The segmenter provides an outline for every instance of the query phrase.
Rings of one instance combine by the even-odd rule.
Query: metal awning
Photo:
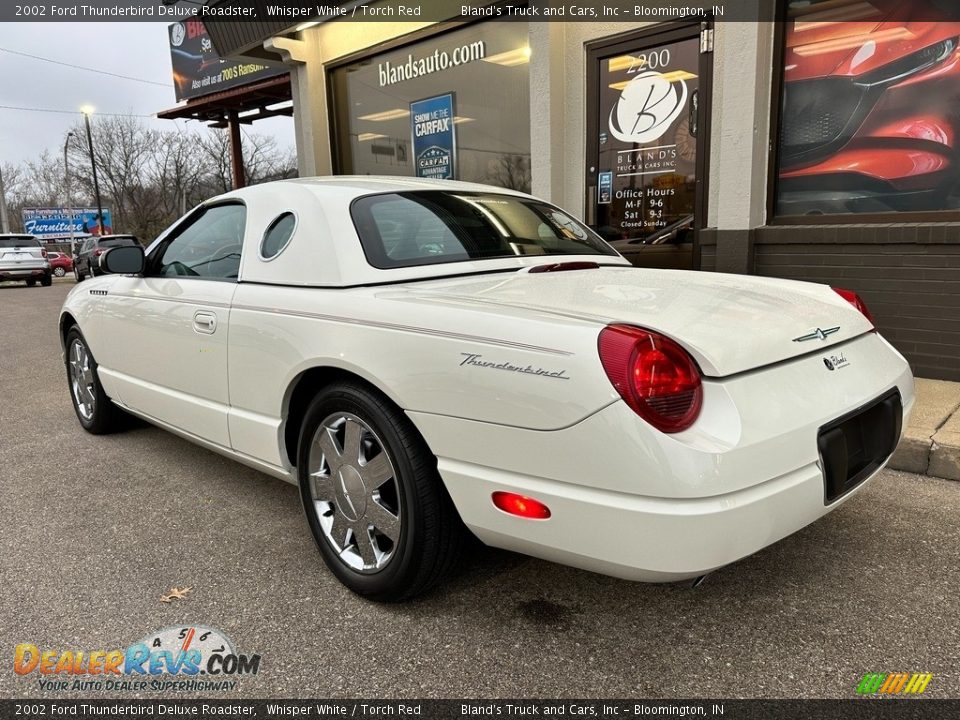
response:
[[[247,21],[243,22],[229,21],[219,21],[207,19],[204,24],[216,50],[221,57],[229,57],[242,54],[247,57],[276,60],[275,56],[264,50],[263,43],[268,38],[293,32],[300,23],[287,20],[277,21]]]

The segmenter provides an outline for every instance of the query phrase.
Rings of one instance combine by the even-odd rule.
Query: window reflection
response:
[[[427,176],[421,163],[419,173],[416,152],[430,149],[441,165],[449,160],[442,153],[449,152],[453,178],[529,192],[530,186],[529,48],[527,26],[523,23],[476,23],[455,32],[447,33],[335,69],[331,74],[334,98],[336,170],[341,173],[367,175]],[[440,132],[417,143],[413,130],[411,104],[450,95],[452,122],[447,135]]]

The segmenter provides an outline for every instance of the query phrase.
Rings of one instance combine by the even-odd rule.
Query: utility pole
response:
[[[105,234],[102,205],[95,159],[90,122],[90,115],[93,111],[93,108],[87,106],[81,109],[84,115],[86,132],[88,143],[88,150],[92,168],[95,196],[98,214],[99,235],[102,236]]]
[[[0,167],[0,230],[4,233],[9,233],[10,231],[8,212],[5,193],[5,189],[2,172],[2,167]]]
[[[65,185],[65,210],[69,211],[70,233],[70,243],[71,257],[76,255],[74,226],[75,222],[75,215],[72,210],[72,202],[71,183],[68,156],[68,151],[70,139],[75,136],[71,130],[67,135],[64,145],[64,151],[63,155],[64,159]]]

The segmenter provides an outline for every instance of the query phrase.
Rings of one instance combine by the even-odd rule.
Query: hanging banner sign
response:
[[[436,179],[455,179],[456,169],[454,93],[441,95],[410,103],[410,114],[415,172],[417,177]]]

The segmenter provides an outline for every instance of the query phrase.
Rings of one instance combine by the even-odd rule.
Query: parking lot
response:
[[[38,688],[36,676],[16,677],[10,668],[15,645],[27,641],[43,648],[93,650],[122,648],[163,627],[198,624],[222,630],[241,652],[262,655],[259,675],[242,678],[232,697],[853,697],[864,672],[933,672],[926,696],[948,697],[960,695],[960,484],[888,471],[838,511],[769,549],[715,573],[700,587],[634,584],[494,550],[477,550],[452,581],[424,599],[400,606],[378,606],[355,597],[327,573],[307,529],[296,489],[144,424],[120,435],[95,437],[82,432],[70,405],[56,331],[58,309],[73,282],[57,282],[50,288],[0,284],[0,474],[3,499],[0,520],[0,617],[16,619],[0,628],[0,697],[55,697]],[[164,603],[159,600],[171,587],[193,588],[185,599]]]

